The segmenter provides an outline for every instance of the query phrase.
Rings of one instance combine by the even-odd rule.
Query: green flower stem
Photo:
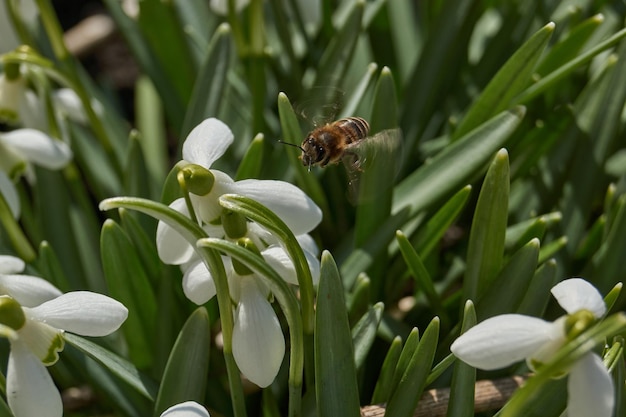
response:
[[[301,392],[302,388],[304,356],[304,345],[301,320],[298,301],[286,282],[265,262],[261,256],[243,247],[221,239],[209,238],[197,241],[198,247],[212,248],[216,252],[222,252],[242,263],[259,276],[265,279],[271,291],[275,296],[282,308],[289,325],[290,346],[289,393],[290,398],[289,405],[289,416],[295,416],[300,415]]]
[[[190,197],[186,182],[185,177],[182,170],[179,170],[177,176],[178,183],[182,192],[185,203],[190,215],[191,220],[197,223],[197,217],[192,203]]]
[[[62,63],[70,86],[76,93],[80,99],[89,120],[89,124],[106,152],[110,157],[113,164],[117,172],[121,172],[121,167],[119,161],[114,152],[112,143],[102,122],[93,108],[91,102],[91,96],[82,83],[80,75],[75,61],[67,49],[63,39],[63,32],[55,13],[50,0],[36,0],[41,16],[42,21],[52,47],[55,57]]]
[[[225,208],[239,213],[256,222],[277,236],[282,242],[294,265],[297,275],[300,293],[302,321],[305,341],[305,346],[312,349],[305,352],[305,366],[307,378],[314,375],[313,335],[315,326],[314,301],[314,292],[311,272],[302,249],[291,231],[283,221],[273,212],[258,202],[242,196],[230,194],[220,196],[220,204]],[[308,384],[314,382],[307,380]]]
[[[36,254],[28,239],[24,234],[17,221],[13,216],[9,207],[3,195],[0,193],[0,224],[2,224],[18,256],[26,262],[31,262],[35,259]]]
[[[244,397],[239,370],[234,360],[232,349],[233,318],[227,278],[221,258],[217,251],[204,247],[197,251],[211,272],[216,287],[218,306],[220,313],[224,344],[224,356],[228,374],[231,397],[235,417],[246,417]],[[145,199],[130,197],[116,197],[101,201],[100,210],[110,210],[116,208],[125,208],[138,211],[164,222],[177,231],[194,247],[199,239],[207,238],[206,234],[200,226],[184,215],[162,204]]]
[[[622,313],[616,313],[588,331],[583,333],[561,348],[555,355],[552,361],[543,366],[535,375],[527,380],[524,386],[517,391],[506,405],[498,414],[499,417],[514,417],[527,415],[527,407],[532,405],[534,395],[541,392],[542,386],[556,376],[561,374],[570,367],[583,356],[592,350],[598,345],[604,343],[607,337],[626,331],[626,314]]]
[[[237,15],[235,4],[235,0],[228,0],[228,22],[231,27],[232,32],[234,41],[240,56],[245,56],[247,53],[247,46],[244,34],[241,23]]]

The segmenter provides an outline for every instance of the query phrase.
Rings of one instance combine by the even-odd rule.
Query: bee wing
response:
[[[311,124],[316,127],[326,124],[334,120],[342,107],[344,92],[337,87],[325,86],[316,86],[308,89],[303,95],[303,99],[298,101],[295,105],[294,109],[297,115]]]
[[[392,186],[400,168],[403,146],[401,129],[388,129],[349,145],[344,153],[342,160],[346,168],[349,181],[349,199],[354,204],[370,202]]]

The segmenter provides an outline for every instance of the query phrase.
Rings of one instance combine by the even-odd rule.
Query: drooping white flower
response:
[[[0,295],[7,295],[13,298],[21,305],[25,307],[33,307],[62,295],[61,291],[43,278],[27,275],[19,274],[24,270],[25,266],[24,262],[20,259],[12,256],[4,255],[0,255]]]
[[[210,0],[210,7],[214,13],[224,16],[228,15],[228,0]],[[235,0],[235,11],[238,12],[247,6],[250,2],[250,0]]]
[[[210,171],[213,181],[210,191],[203,195],[190,194],[193,209],[208,236],[218,238],[225,238],[228,234],[226,225],[222,224],[223,209],[219,203],[219,197],[224,194],[239,194],[260,202],[279,216],[297,237],[307,259],[314,281],[319,279],[319,262],[315,243],[308,234],[321,220],[321,211],[303,191],[291,184],[282,181],[252,180],[235,181],[223,172],[211,169],[212,164],[224,154],[234,139],[231,130],[219,120],[211,118],[205,120],[192,130],[183,144],[182,153],[184,161]],[[285,343],[278,319],[268,299],[271,294],[259,277],[251,273],[237,273],[229,257],[222,257],[228,279],[230,295],[236,306],[235,311],[233,335],[233,354],[242,373],[252,382],[262,387],[269,386],[278,372],[284,355]],[[173,228],[162,222],[158,223],[156,239],[159,256],[166,263],[181,265],[183,272],[183,290],[188,299],[199,305],[204,304],[217,293],[211,273],[195,253],[195,248],[186,241]],[[247,238],[254,244],[267,263],[287,282],[294,285],[298,284],[294,265],[287,253],[276,238],[257,224],[244,221],[245,225],[237,238]],[[191,215],[183,198],[171,202],[170,207],[187,216]]]
[[[64,294],[31,308],[22,306],[11,296],[0,296],[0,335],[8,338],[11,348],[7,370],[6,389],[9,406],[15,417],[47,416],[52,417],[62,416],[62,404],[60,395],[45,367],[54,364],[58,359],[58,352],[62,351],[64,344],[63,333],[66,331],[87,336],[105,336],[117,330],[127,317],[128,311],[122,304],[104,295],[83,291],[77,291]]]
[[[164,411],[159,417],[210,417],[210,416],[207,410],[199,404],[193,401],[187,401],[173,406]]]
[[[450,349],[455,356],[474,367],[486,370],[501,369],[525,358],[530,370],[535,370],[550,360],[557,350],[567,342],[566,321],[569,316],[564,316],[552,322],[537,318],[516,314],[506,314],[492,317],[473,327],[456,339]],[[568,417],[592,416],[597,417],[611,417],[615,403],[612,379],[598,354],[589,352],[570,368],[568,380]],[[580,278],[572,278],[561,282],[552,288],[551,292],[561,306],[569,315],[580,314],[599,319],[605,314],[606,308],[601,294],[588,282]]]

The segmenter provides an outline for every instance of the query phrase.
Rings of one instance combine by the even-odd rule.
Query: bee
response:
[[[300,149],[301,153],[299,158],[304,166],[310,171],[313,166],[325,167],[330,164],[335,164],[343,162],[349,181],[349,197],[352,202],[357,204],[361,202],[370,200],[392,183],[399,166],[399,159],[402,143],[402,139],[400,129],[390,129],[381,131],[371,136],[369,123],[361,117],[351,116],[317,127],[307,135],[300,146],[286,142],[280,142]],[[379,167],[367,175],[370,187],[364,192],[361,179],[365,173],[375,166]]]
[[[310,132],[303,141],[300,147],[302,153],[300,157],[302,164],[310,170],[312,166],[318,165],[324,167],[329,164],[336,164],[348,155],[356,156],[352,149],[361,141],[368,137],[370,127],[368,122],[364,119],[360,117],[347,117],[319,127]]]

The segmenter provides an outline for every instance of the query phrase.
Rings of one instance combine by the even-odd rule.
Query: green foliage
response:
[[[71,145],[74,160],[60,171],[35,166],[34,176],[13,179],[22,209],[18,219],[11,213],[6,195],[0,194],[0,249],[28,261],[27,273],[44,277],[64,291],[82,289],[108,294],[129,308],[129,318],[115,337],[94,342],[67,334],[74,356],[95,358],[102,378],[60,369],[54,377],[61,389],[88,381],[102,398],[102,410],[131,415],[150,409],[157,415],[171,404],[193,398],[224,416],[294,415],[357,416],[362,405],[385,403],[387,416],[411,416],[425,389],[451,387],[449,416],[472,416],[476,370],[448,355],[451,341],[474,324],[498,314],[516,313],[553,319],[564,313],[553,302],[549,289],[560,280],[580,275],[598,287],[611,310],[603,322],[564,346],[550,365],[522,388],[498,415],[561,415],[566,386],[549,378],[603,344],[616,386],[617,416],[625,409],[624,315],[626,300],[619,283],[626,279],[622,262],[626,249],[626,38],[626,12],[620,0],[570,2],[354,0],[252,0],[246,8],[219,15],[204,1],[141,1],[137,18],[127,16],[118,0],[103,1],[141,73],[135,84],[133,117],[123,112],[120,96],[99,74],[91,78],[66,48],[49,0],[38,0],[43,25],[35,37],[23,26],[21,38],[31,46],[2,54],[2,66],[20,64],[48,112],[41,117],[49,133]],[[317,289],[303,249],[283,220],[257,201],[237,195],[222,196],[219,205],[261,225],[285,249],[294,264],[299,285],[295,292],[263,258],[224,239],[214,238],[189,218],[165,206],[185,194],[178,183],[182,144],[189,132],[208,116],[222,119],[234,132],[235,142],[212,167],[239,179],[287,180],[302,189],[323,211],[323,222],[311,233],[321,252],[321,279]],[[221,255],[232,257],[259,275],[270,292],[290,348],[281,370],[269,389],[244,391],[231,350],[233,301]],[[349,115],[368,119],[372,135],[351,151],[360,157],[358,166],[303,167],[298,147],[312,128]],[[162,264],[155,246],[156,219],[174,227],[196,251],[215,278],[218,299],[198,308],[185,298],[180,285],[184,270]],[[64,86],[77,92],[84,121],[54,113],[53,91]],[[527,369],[513,368],[477,376],[491,378]],[[118,401],[131,405],[139,397],[151,405],[111,406]]]

